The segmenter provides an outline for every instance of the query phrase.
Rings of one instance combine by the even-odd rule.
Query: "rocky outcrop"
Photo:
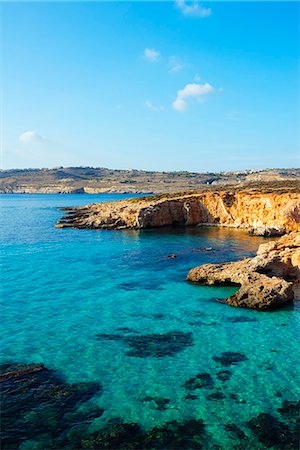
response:
[[[194,268],[189,273],[187,279],[191,281],[209,285],[233,285],[240,286],[239,290],[225,301],[230,305],[260,310],[269,310],[276,309],[292,301],[294,296],[293,289],[293,282],[300,282],[300,232],[293,232],[282,237],[278,241],[274,241],[260,245],[256,257],[252,258],[248,258],[238,262],[219,264],[208,264]]]
[[[131,228],[148,228],[179,224],[190,226],[205,224],[251,229],[254,234],[257,229],[268,227],[268,235],[272,234],[272,230],[283,233],[300,229],[300,194],[296,192],[259,192],[255,190],[225,190],[221,191],[209,191],[196,193],[165,195],[139,198],[107,203],[98,203],[82,207],[66,209],[66,215],[55,225],[60,228],[67,227],[116,229]]]

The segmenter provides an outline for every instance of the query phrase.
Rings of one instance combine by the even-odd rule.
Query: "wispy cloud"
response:
[[[145,100],[145,106],[152,111],[157,112],[165,110],[163,109],[165,108],[161,105],[156,105],[151,102],[152,101],[147,100],[146,102]]]
[[[203,18],[210,16],[212,13],[212,9],[201,6],[197,0],[193,1],[193,3],[186,3],[185,0],[176,0],[175,3],[176,7],[181,10],[182,13],[186,16],[202,17]]]
[[[24,131],[19,137],[19,141],[23,143],[41,143],[46,142],[46,139],[45,139],[35,131]]]
[[[152,48],[145,48],[144,52],[144,56],[148,61],[153,62],[157,62],[160,58],[160,52]]]
[[[172,73],[176,73],[180,71],[181,71],[184,66],[182,62],[176,57],[174,56],[170,56],[169,59],[168,63],[169,67],[169,72]]]
[[[202,84],[194,83],[187,84],[182,90],[178,90],[176,98],[172,104],[173,108],[178,111],[182,112],[186,110],[187,104],[188,99],[193,98],[198,101],[202,101],[205,96],[215,91],[214,87],[208,83]]]

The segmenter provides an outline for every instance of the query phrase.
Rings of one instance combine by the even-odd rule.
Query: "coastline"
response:
[[[293,301],[294,296],[293,283],[300,282],[300,196],[299,192],[263,192],[235,189],[237,190],[225,190],[163,195],[131,199],[108,203],[98,203],[76,208],[64,208],[65,215],[56,223],[55,228],[107,229],[113,230],[158,228],[171,225],[192,226],[210,226],[246,229],[250,235],[273,236],[282,236],[277,242],[273,241],[260,246],[254,258],[232,263],[211,264],[194,268],[189,273],[186,280],[210,285],[241,286],[236,294],[226,299],[228,305],[266,311],[280,308]]]

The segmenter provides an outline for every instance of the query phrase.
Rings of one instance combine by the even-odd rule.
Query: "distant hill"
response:
[[[180,191],[197,189],[207,185],[215,186],[233,184],[241,184],[253,182],[300,180],[300,169],[268,169],[259,171],[251,170],[244,171],[199,173],[193,172],[161,172],[134,170],[116,170],[104,168],[82,167],[59,167],[51,169],[13,169],[0,171],[0,193],[102,193],[106,192],[117,193],[156,193]]]

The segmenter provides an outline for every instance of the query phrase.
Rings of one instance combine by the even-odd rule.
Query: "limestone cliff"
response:
[[[66,209],[67,214],[57,223],[56,227],[98,228],[111,229],[134,228],[149,228],[177,224],[189,226],[205,224],[235,227],[248,229],[253,228],[270,227],[282,233],[299,230],[300,216],[300,194],[296,192],[260,192],[256,190],[224,190],[220,191],[209,191],[196,193],[165,195],[124,200],[110,203],[98,203],[82,207]]]
[[[236,285],[241,287],[233,296],[229,297],[226,301],[229,305],[261,310],[270,310],[278,308],[293,300],[294,295],[293,290],[293,282],[300,282],[300,232],[293,232],[282,237],[277,241],[270,242],[260,245],[256,257],[252,258],[248,258],[238,262],[219,264],[208,264],[194,268],[189,273],[187,279],[190,281],[211,285]]]

